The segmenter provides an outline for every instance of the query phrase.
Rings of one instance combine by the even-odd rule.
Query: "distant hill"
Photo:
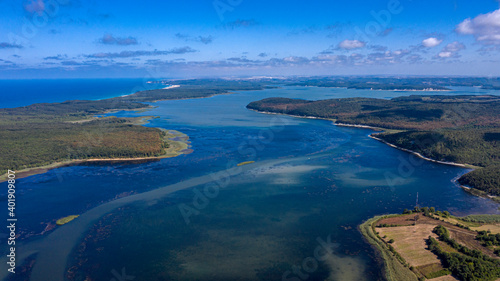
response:
[[[500,78],[496,77],[382,77],[366,76],[354,77],[350,76],[344,77],[340,76],[338,77],[308,77],[288,78],[283,81],[286,85],[295,86],[337,87],[356,89],[389,90],[405,91],[420,90],[432,90],[436,91],[443,90],[449,90],[450,87],[455,87],[459,86],[466,87],[477,87],[483,89],[500,89]]]
[[[500,195],[500,97],[488,95],[480,96],[465,95],[447,96],[427,95],[429,96],[413,95],[406,97],[400,97],[389,100],[369,98],[350,98],[313,101],[283,98],[270,98],[250,103],[247,108],[263,112],[281,113],[298,116],[309,116],[332,119],[339,123],[365,125],[395,130],[377,134],[377,137],[397,146],[411,150],[433,159],[443,161],[469,164],[482,167],[461,177],[459,182],[494,195]]]

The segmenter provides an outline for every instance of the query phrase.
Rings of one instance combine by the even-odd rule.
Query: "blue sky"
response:
[[[0,1],[0,79],[25,78],[164,77],[168,78],[213,76],[282,75],[467,75],[500,76],[500,7],[498,0],[466,1],[453,0],[433,1],[422,0],[322,1],[264,1],[258,0],[106,1],[44,0]]]

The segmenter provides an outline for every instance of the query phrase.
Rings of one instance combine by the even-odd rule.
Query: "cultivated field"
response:
[[[408,266],[418,277],[423,277],[434,280],[458,280],[450,275],[432,278],[444,269],[438,256],[429,250],[426,243],[429,235],[439,241],[439,244],[444,251],[452,253],[458,252],[447,244],[439,240],[437,235],[432,231],[436,226],[442,225],[448,229],[451,238],[458,243],[471,249],[478,250],[487,255],[493,258],[498,258],[492,250],[481,245],[475,238],[478,235],[476,231],[465,229],[455,225],[459,220],[451,218],[446,221],[424,216],[420,213],[417,217],[413,214],[394,216],[382,219],[375,223],[375,229],[382,241],[394,248],[394,251],[401,256]],[[495,224],[467,223],[478,229],[491,229],[499,226]]]

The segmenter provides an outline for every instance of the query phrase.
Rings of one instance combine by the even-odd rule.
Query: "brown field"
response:
[[[455,281],[459,280],[454,277],[450,275],[445,275],[447,276],[442,276],[437,278],[431,279],[434,281]]]
[[[438,239],[438,243],[443,250],[450,253],[457,253],[459,252],[446,243],[442,241],[439,241]]]
[[[441,263],[435,254],[427,249],[426,241],[429,236],[433,237],[437,239],[437,235],[431,231],[438,225],[443,225],[449,230],[451,238],[460,244],[472,249],[478,250],[492,257],[498,258],[491,249],[482,246],[479,242],[475,240],[477,233],[474,231],[463,229],[448,222],[437,220],[420,215],[415,225],[415,214],[401,216],[382,219],[377,224],[376,230],[386,243],[393,238],[392,245],[405,261],[415,268],[418,272],[424,276],[442,269]],[[445,243],[440,241],[441,248],[449,252],[457,252]],[[457,280],[450,276],[443,276],[432,280]],[[397,225],[397,227],[377,227],[382,224]]]
[[[395,242],[391,244],[399,254],[410,264],[415,267],[418,267],[433,264],[441,264],[439,258],[427,249],[426,240],[430,236],[437,238],[437,235],[431,232],[435,226],[430,224],[418,224],[415,226],[385,227],[376,229],[381,237],[387,242],[393,238]]]
[[[491,231],[491,233],[495,234],[500,233],[500,224],[496,223],[498,224],[492,224],[484,225],[477,227],[471,227],[471,229],[478,231],[484,230],[487,231]]]
[[[444,221],[448,222],[452,224],[456,224],[457,223],[471,227],[476,227],[481,226],[481,224],[476,222],[471,222],[459,221],[457,218],[453,217],[449,217],[445,218],[437,215],[433,215],[434,218],[437,218]]]
[[[408,225],[413,225],[414,223],[414,216],[410,215],[406,215],[408,216],[402,216],[386,218],[381,220],[377,223],[377,227],[382,224],[395,225],[401,226]]]
[[[487,248],[482,246],[475,238],[477,234],[475,231],[463,229],[452,224],[446,221],[437,220],[433,219],[420,215],[417,223],[417,227],[422,224],[425,225],[430,225],[430,230],[426,238],[430,235],[434,237],[432,231],[433,228],[438,225],[443,225],[448,229],[450,233],[450,237],[460,244],[469,248],[474,249],[481,251],[487,255],[494,258],[499,258],[493,252],[493,251]],[[414,214],[412,215],[407,215],[391,218],[384,219],[379,221],[377,225],[383,224],[384,223],[389,224],[406,225],[414,223]],[[492,224],[480,226],[483,228],[490,229],[498,226]],[[454,223],[459,221],[453,220]],[[394,228],[393,226],[388,228]],[[384,228],[378,228],[381,229],[386,229]]]
[[[491,233],[495,234],[500,233],[500,223],[496,223],[484,224],[476,222],[468,222],[459,220],[453,217],[446,218],[440,217],[438,218],[452,224],[456,224],[457,223],[468,226],[473,230],[478,231],[484,230],[487,231],[491,231]],[[433,217],[437,217],[439,216],[435,216]]]
[[[450,229],[450,238],[451,238],[458,242],[458,243],[471,249],[478,250],[489,256],[495,258],[499,258],[493,252],[493,251],[487,248],[482,246],[475,238],[477,234],[476,232],[459,228],[452,230]]]
[[[441,264],[442,263],[431,263],[433,264],[429,264],[421,266],[416,267],[418,271],[424,275],[425,276],[431,273],[439,271],[443,269],[444,269]]]

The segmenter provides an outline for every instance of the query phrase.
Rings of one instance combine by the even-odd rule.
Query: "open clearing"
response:
[[[415,271],[421,276],[427,276],[443,269],[441,262],[435,254],[428,250],[426,242],[429,236],[433,237],[437,240],[437,235],[432,232],[435,227],[439,225],[445,226],[450,233],[450,237],[458,243],[471,249],[478,250],[491,257],[498,258],[491,249],[484,247],[475,239],[477,232],[459,227],[450,222],[431,218],[419,214],[417,221],[414,213],[413,214],[390,217],[379,220],[376,224],[376,230],[383,241],[394,247],[395,251],[411,266],[413,266]],[[448,252],[456,252],[456,250],[443,242],[439,241],[441,247]],[[453,277],[449,275],[431,279],[434,280],[458,280]],[[476,228],[481,228],[490,229],[498,225],[492,224],[479,226],[476,222]]]

